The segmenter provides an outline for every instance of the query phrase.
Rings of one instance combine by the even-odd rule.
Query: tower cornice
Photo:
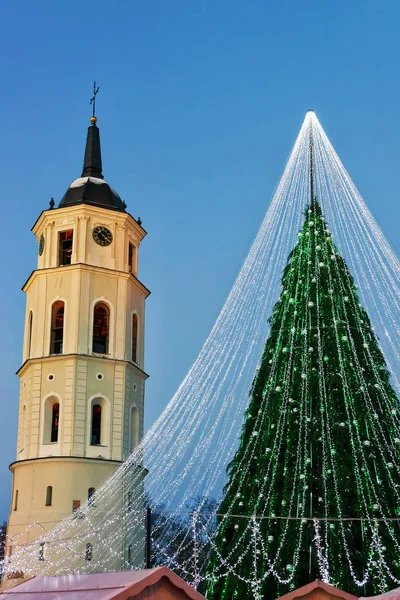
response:
[[[32,358],[27,359],[21,366],[16,373],[19,377],[23,376],[27,369],[32,364],[58,361],[62,361],[66,359],[70,360],[72,358],[79,359],[83,358],[98,363],[110,364],[110,363],[126,365],[133,369],[134,372],[139,375],[145,380],[149,378],[149,375],[136,364],[131,362],[131,361],[119,359],[111,357],[106,357],[95,354],[72,353],[68,354],[51,355]]]
[[[46,274],[72,272],[70,271],[83,270],[95,273],[102,273],[107,272],[111,277],[120,278],[127,280],[131,280],[134,284],[143,294],[146,299],[151,293],[149,289],[133,274],[125,271],[117,270],[105,267],[97,266],[84,263],[73,263],[75,264],[33,270],[21,289],[25,294],[29,289],[30,285],[34,282],[37,277]]]
[[[76,205],[68,206],[46,210],[42,211],[32,227],[31,230],[36,236],[40,235],[45,225],[50,221],[56,222],[64,216],[74,217],[87,216],[102,217],[105,219],[113,219],[117,224],[122,224],[129,223],[137,233],[141,241],[147,235],[147,231],[139,223],[129,212],[114,211],[109,209],[87,204],[78,204]]]

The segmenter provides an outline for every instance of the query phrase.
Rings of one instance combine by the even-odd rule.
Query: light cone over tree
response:
[[[371,594],[397,585],[385,568],[385,563],[398,564],[400,528],[396,518],[400,514],[398,461],[400,440],[396,437],[398,400],[390,382],[390,376],[368,316],[360,301],[353,278],[335,243],[315,193],[313,159],[313,132],[311,119],[309,132],[310,150],[310,202],[305,208],[305,220],[282,276],[282,290],[270,318],[270,331],[252,387],[238,449],[228,468],[229,478],[219,510],[219,527],[208,569],[210,577],[207,594],[208,600],[275,598],[319,577],[349,592]]]
[[[362,596],[400,586],[399,479],[400,418],[397,410],[400,385],[400,263],[347,172],[314,113],[308,111],[259,230],[229,294],[194,363],[159,418],[111,477],[96,489],[96,502],[82,502],[78,517],[74,512],[47,533],[45,523],[32,524],[44,533],[32,544],[22,544],[31,524],[12,538],[12,554],[5,563],[6,577],[15,573],[27,576],[112,571],[117,561],[127,570],[143,560],[145,505],[153,508],[151,565],[167,565],[213,600],[273,598],[317,577]],[[85,552],[85,544],[91,544],[90,561]],[[124,544],[115,532],[123,529]]]

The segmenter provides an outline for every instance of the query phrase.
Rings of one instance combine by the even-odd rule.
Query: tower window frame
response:
[[[65,310],[65,304],[62,300],[58,300],[52,304],[51,311],[51,333],[50,350],[50,354],[63,354],[64,338]]]
[[[18,492],[18,488],[15,492],[14,501],[14,505],[13,510],[16,511],[17,511],[18,507],[18,497],[19,493]]]
[[[131,359],[134,364],[138,364],[138,341],[139,321],[137,313],[132,313],[131,330]]]
[[[136,274],[136,256],[137,248],[135,244],[131,242],[129,242],[128,251],[128,269],[129,273],[134,274]]]
[[[33,312],[34,311],[30,310],[28,320],[28,330],[27,351],[27,359],[31,358],[32,350],[32,342],[33,322]]]
[[[102,404],[98,403],[93,403],[91,413],[92,411],[91,418],[91,445],[101,445],[102,441],[102,419],[103,415],[102,414],[103,410]]]
[[[42,431],[43,439],[42,443],[45,445],[50,444],[57,444],[60,440],[60,431],[61,409],[61,398],[55,394],[50,394],[49,396],[45,397],[42,411],[43,429]]]
[[[52,486],[47,486],[46,493],[46,501],[45,506],[52,506],[52,502],[53,488]]]
[[[60,409],[60,405],[57,401],[52,405],[51,426],[50,439],[50,443],[57,443],[58,441],[59,427]]]
[[[92,352],[98,354],[109,354],[110,330],[110,307],[104,302],[97,302],[93,309],[93,320],[92,343]]]
[[[58,234],[58,265],[63,266],[70,265],[72,260],[73,244],[73,237],[74,229],[70,229],[68,230],[60,231]]]

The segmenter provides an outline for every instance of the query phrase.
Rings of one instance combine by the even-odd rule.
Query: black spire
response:
[[[97,118],[92,115],[91,120],[92,125],[88,128],[82,175],[82,177],[90,176],[103,179],[102,170],[101,150],[99,129],[96,124]]]
[[[124,212],[126,209],[126,205],[117,194],[104,179],[102,172],[102,163],[101,156],[100,135],[95,114],[95,106],[96,96],[99,90],[95,81],[93,88],[94,92],[90,102],[93,106],[93,113],[90,120],[91,124],[88,129],[82,174],[80,178],[72,182],[59,204],[60,207],[78,204],[90,204]]]

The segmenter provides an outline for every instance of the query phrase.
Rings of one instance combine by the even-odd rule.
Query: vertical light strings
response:
[[[21,571],[25,574],[85,572],[96,569],[106,570],[143,564],[144,506],[149,503],[164,517],[153,529],[155,543],[153,560],[160,560],[198,583],[204,576],[204,565],[197,565],[194,575],[191,549],[193,528],[184,521],[169,538],[164,533],[196,501],[196,512],[201,515],[209,497],[219,498],[226,479],[225,470],[235,453],[252,382],[269,330],[268,320],[281,293],[280,277],[288,255],[299,239],[297,235],[304,221],[303,213],[310,200],[310,164],[309,129],[313,126],[315,183],[317,198],[329,227],[329,232],[321,232],[321,264],[308,264],[304,302],[310,303],[311,286],[319,286],[319,269],[326,268],[331,279],[338,274],[329,236],[347,262],[358,288],[362,303],[370,317],[391,373],[394,388],[400,392],[399,354],[400,344],[400,264],[354,185],[314,114],[308,112],[263,222],[243,266],[209,335],[187,375],[169,404],[138,447],[96,493],[96,506],[83,505],[79,514],[72,515],[32,544],[26,543],[28,527],[21,523],[21,533],[12,539],[14,553],[5,569],[9,571]],[[323,363],[322,333],[318,328],[315,340],[306,326],[302,340],[303,371],[300,375],[298,398],[289,397],[289,384],[294,375],[295,334],[302,325],[296,316],[288,346],[286,379],[276,382],[277,354],[271,355],[271,386],[265,393],[263,409],[255,418],[254,432],[273,425],[276,433],[262,478],[256,513],[259,518],[271,518],[279,460],[285,462],[283,443],[294,409],[299,417],[298,439],[299,451],[292,482],[283,512],[298,523],[290,569],[282,570],[279,557],[286,543],[290,521],[284,522],[276,552],[272,556],[268,539],[260,539],[257,521],[249,514],[236,545],[228,556],[220,556],[220,566],[212,576],[220,579],[230,572],[243,579],[238,572],[238,564],[247,553],[252,556],[253,575],[246,580],[254,590],[271,574],[282,582],[291,582],[297,569],[304,528],[312,524],[315,530],[314,540],[323,579],[330,579],[330,539],[327,479],[331,476],[337,491],[337,463],[332,453],[334,424],[330,420],[328,405],[329,390],[321,369],[319,387],[321,411],[320,425],[327,435],[322,441],[325,492],[321,500],[312,499],[323,504],[327,521],[323,526],[304,510],[308,489],[303,482],[312,462],[309,443],[310,423],[308,356],[311,348]],[[376,474],[365,461],[365,441],[376,444],[377,452],[387,464],[387,479],[395,495],[399,493],[393,473],[399,471],[397,447],[400,443],[400,424],[397,408],[382,386],[381,406],[392,412],[394,437],[387,439],[375,414],[371,399],[354,347],[351,326],[346,322],[347,340],[354,352],[354,367],[362,392],[371,440],[362,440],[355,425],[350,428],[355,478],[360,494],[366,527],[365,542],[372,549],[362,577],[353,566],[350,538],[341,517],[341,498],[336,494],[336,515],[344,553],[358,586],[367,582],[377,553],[383,570],[396,582],[400,583],[376,533],[376,517],[380,518],[397,546],[390,519],[379,504],[379,485]],[[228,484],[244,490],[249,474],[249,466],[259,450],[256,436],[244,453],[240,465],[240,481],[235,479]],[[332,317],[335,322],[350,308],[359,315],[358,300],[346,291],[351,288],[351,282],[345,281],[339,307],[331,304]],[[201,522],[202,535],[197,543],[216,552],[214,524],[216,515],[210,514]],[[348,422],[356,421],[357,410],[342,358],[340,376],[349,399],[346,407]],[[282,411],[277,421],[271,425],[268,416],[272,391],[278,386],[282,391]],[[284,300],[284,318],[276,339],[285,340],[291,297]],[[378,386],[383,382],[372,355],[367,355]],[[39,542],[46,544],[46,561],[37,562]],[[93,547],[92,562],[85,561],[84,547],[89,540]],[[335,333],[337,352],[342,357],[342,335],[337,326]],[[234,556],[246,539],[250,539],[240,557]],[[294,271],[292,277],[299,289],[300,271]],[[254,556],[255,548],[262,549],[263,562]],[[357,330],[364,336],[364,324],[357,320]],[[362,495],[366,477],[370,496]],[[371,503],[379,507],[371,514]],[[312,242],[310,237],[305,243],[306,250]],[[128,504],[128,490],[134,495]],[[234,513],[234,502],[227,512]],[[312,310],[320,311],[318,303]]]

